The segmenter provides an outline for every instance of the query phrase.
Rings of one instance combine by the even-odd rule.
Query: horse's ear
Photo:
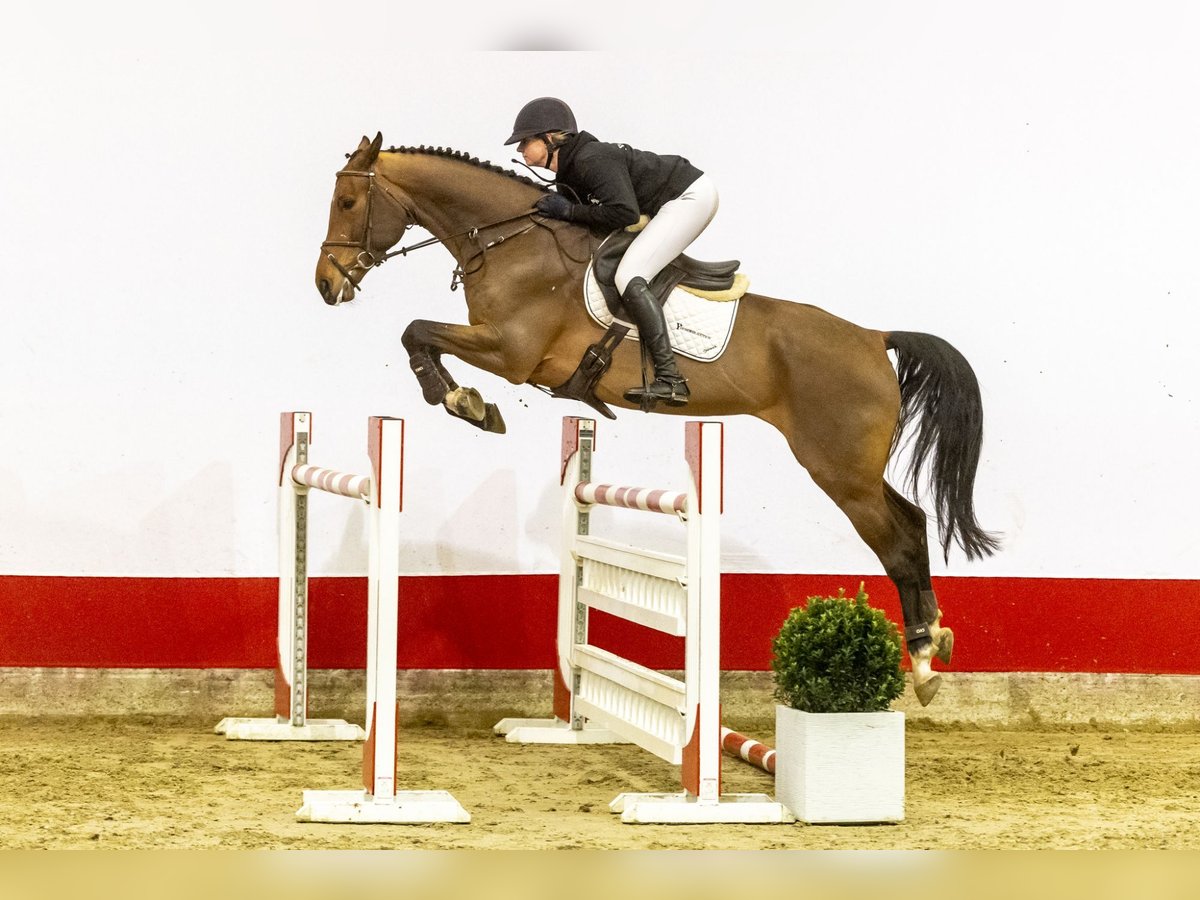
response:
[[[376,161],[382,145],[382,133],[378,131],[373,141],[365,135],[362,136],[360,143],[352,155],[355,159],[356,165],[360,163],[367,168],[373,166]],[[361,156],[361,160],[357,159]]]

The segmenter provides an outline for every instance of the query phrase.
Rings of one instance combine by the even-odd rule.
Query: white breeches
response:
[[[665,204],[633,241],[625,252],[614,276],[615,285],[622,296],[631,278],[640,276],[648,282],[681,253],[701,234],[717,213],[719,198],[715,185],[709,175],[703,174],[677,198]]]

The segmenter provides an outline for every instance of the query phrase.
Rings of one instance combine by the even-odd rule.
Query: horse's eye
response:
[[[348,210],[352,208],[356,202],[354,197],[345,197],[340,200],[340,205],[343,210]]]

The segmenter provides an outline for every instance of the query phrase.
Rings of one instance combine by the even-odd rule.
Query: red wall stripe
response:
[[[179,668],[272,668],[275,658],[276,579],[269,578],[104,578],[53,576],[0,576],[0,666]],[[933,579],[949,626],[956,631],[954,670],[1200,674],[1200,580],[993,578],[946,577]],[[486,576],[407,576],[401,578],[400,665],[404,668],[540,669],[553,663],[556,575],[490,575]],[[864,580],[872,602],[898,623],[899,605],[890,582],[883,576],[727,574],[722,577],[723,601],[722,667],[728,670],[769,670],[771,641],[789,610],[809,596],[835,593],[842,586],[851,595]],[[366,583],[362,577],[323,577],[310,581],[310,665],[314,668],[361,668],[365,665]],[[682,667],[682,642],[595,612],[590,639],[646,664],[662,668]]]

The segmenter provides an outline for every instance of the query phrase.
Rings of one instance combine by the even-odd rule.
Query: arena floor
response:
[[[0,845],[6,848],[437,849],[793,849],[1200,848],[1200,737],[1194,732],[1106,730],[1082,726],[1069,730],[995,730],[908,726],[906,819],[903,824],[867,826],[625,826],[606,807],[620,791],[672,791],[678,787],[677,770],[634,746],[562,747],[512,745],[483,728],[413,727],[402,732],[400,764],[401,789],[448,789],[474,817],[470,825],[368,826],[300,823],[295,818],[303,790],[357,787],[361,745],[230,742],[212,732],[212,722],[150,717],[73,718],[0,716]],[[772,792],[771,777],[730,758],[725,768],[725,790]]]

